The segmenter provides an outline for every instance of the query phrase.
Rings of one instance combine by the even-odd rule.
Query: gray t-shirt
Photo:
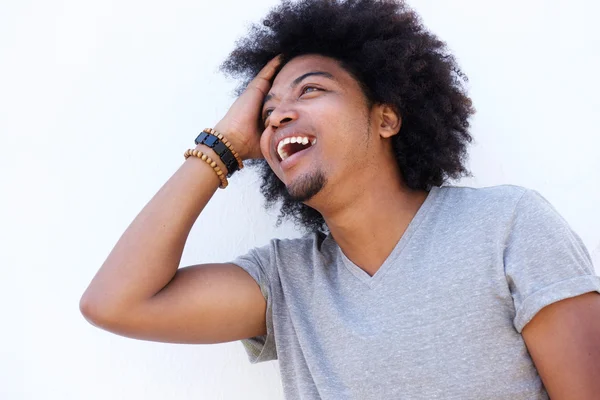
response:
[[[548,399],[547,394],[520,332],[540,309],[556,301],[593,291],[600,291],[600,278],[595,275],[590,257],[582,241],[550,204],[536,191],[511,184],[484,188],[449,186],[433,187],[401,239],[376,273],[371,277],[347,258],[330,235],[316,233],[295,239],[272,239],[269,244],[252,250],[232,261],[248,272],[258,283],[267,301],[267,335],[241,340],[251,363],[278,359],[286,399],[360,400],[415,399]]]

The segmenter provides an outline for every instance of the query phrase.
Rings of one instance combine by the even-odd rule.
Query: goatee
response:
[[[327,180],[321,170],[313,173],[300,177],[289,186],[286,186],[287,192],[292,200],[298,202],[305,202],[309,200],[319,192],[324,186]]]

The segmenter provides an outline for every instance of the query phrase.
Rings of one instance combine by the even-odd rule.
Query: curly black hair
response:
[[[402,118],[401,134],[393,135],[392,143],[396,158],[406,185],[411,188],[429,191],[432,186],[440,186],[448,180],[473,175],[465,168],[467,144],[473,140],[468,132],[469,118],[475,111],[463,85],[468,79],[458,67],[454,56],[450,54],[445,43],[426,30],[419,16],[402,1],[386,0],[314,0],[292,1],[284,0],[269,12],[260,25],[252,24],[247,36],[238,40],[235,48],[219,68],[224,74],[243,79],[235,94],[239,96],[265,64],[276,55],[283,54],[282,66],[294,57],[305,54],[318,54],[336,59],[359,83],[370,106],[377,103],[393,105]],[[262,179],[261,192],[266,199],[265,207],[270,208],[281,199],[282,204],[277,222],[278,227],[283,218],[290,218],[308,232],[327,232],[328,228],[321,214],[313,208],[291,199],[284,185],[263,158],[246,162],[250,166],[257,166]]]

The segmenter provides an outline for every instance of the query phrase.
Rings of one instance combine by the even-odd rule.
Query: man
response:
[[[223,66],[225,71],[251,78],[224,118],[215,126],[241,158],[259,167],[263,178],[262,190],[268,202],[282,201],[281,217],[291,217],[308,232],[301,239],[274,239],[229,263],[177,267],[191,227],[219,185],[228,183],[221,172],[235,172],[234,165],[202,139],[195,149],[212,158],[214,165],[195,152],[149,202],[125,232],[81,298],[81,311],[93,324],[118,334],[140,339],[180,343],[215,343],[242,340],[252,363],[279,359],[286,399],[547,399],[593,399],[600,393],[600,279],[594,275],[590,257],[580,239],[545,199],[533,190],[510,185],[480,189],[442,185],[449,179],[468,174],[464,166],[470,116],[475,112],[460,82],[461,72],[441,41],[424,29],[416,15],[403,4],[390,1],[311,1],[280,4],[237,48]],[[227,234],[210,227],[206,240],[227,240]]]

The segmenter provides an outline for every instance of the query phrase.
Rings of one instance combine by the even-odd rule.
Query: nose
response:
[[[271,111],[270,120],[270,125],[275,129],[276,129],[297,119],[298,115],[296,111],[289,107],[282,109],[281,105]]]

